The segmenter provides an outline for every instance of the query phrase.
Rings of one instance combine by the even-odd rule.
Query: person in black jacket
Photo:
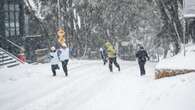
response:
[[[145,75],[145,68],[144,68],[146,61],[146,57],[149,61],[149,57],[146,51],[143,47],[144,46],[140,46],[138,52],[137,50],[136,57],[138,58],[138,62],[140,69],[141,76],[144,75]]]

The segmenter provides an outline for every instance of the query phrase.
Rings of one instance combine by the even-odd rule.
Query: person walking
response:
[[[51,48],[50,56],[51,60],[50,62],[51,64],[51,69],[54,77],[55,75],[56,77],[56,69],[60,69],[59,68],[58,64],[59,60],[57,53],[57,52],[54,46],[52,47]]]
[[[103,61],[104,65],[107,63],[107,57],[105,49],[101,47],[99,50],[100,51],[100,55]]]
[[[61,61],[63,70],[65,74],[65,76],[68,76],[68,70],[67,66],[69,61],[69,49],[65,43],[61,45],[61,48],[60,48],[58,53],[60,61]]]
[[[106,42],[105,45],[106,52],[108,57],[109,62],[109,66],[110,72],[113,72],[113,68],[112,65],[114,62],[114,64],[118,69],[119,72],[120,70],[120,66],[117,62],[116,51],[113,46],[110,42]]]
[[[136,57],[138,58],[138,62],[140,70],[140,75],[142,75],[140,76],[145,75],[145,66],[144,68],[146,61],[146,57],[149,61],[149,57],[146,51],[143,47],[144,46],[140,46],[138,51],[136,53]]]

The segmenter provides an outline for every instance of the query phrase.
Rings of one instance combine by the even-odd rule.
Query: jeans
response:
[[[67,67],[68,63],[69,60],[65,60],[63,61],[62,62],[62,67],[64,71],[66,77],[67,75],[68,77],[68,71]]]

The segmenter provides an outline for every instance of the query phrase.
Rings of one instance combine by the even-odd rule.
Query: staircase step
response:
[[[6,58],[8,59],[3,59],[1,60],[0,58],[0,62],[6,62],[14,59],[12,58]]]
[[[10,57],[6,55],[7,56],[0,56],[0,60],[3,59],[8,58],[6,57]]]
[[[1,66],[4,67],[11,68],[12,67],[20,65],[22,63],[18,60],[20,59],[17,59],[17,57],[5,50],[1,48],[0,49],[0,68]]]
[[[17,62],[16,60],[8,62],[4,63],[1,63],[0,66],[2,66],[10,64]]]
[[[3,52],[0,52],[0,56],[3,56],[7,54]]]
[[[7,66],[9,68],[14,67],[19,65],[21,64],[17,63],[15,64],[14,64]]]
[[[13,63],[15,60],[17,63],[17,60],[12,58],[13,57],[8,57],[8,58],[1,60],[0,59],[0,64],[9,63],[9,62]]]

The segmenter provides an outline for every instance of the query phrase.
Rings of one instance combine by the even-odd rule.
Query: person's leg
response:
[[[120,67],[118,63],[117,62],[116,56],[115,58],[113,58],[114,65],[118,68],[118,71],[120,71]]]
[[[143,74],[141,75],[145,75],[145,61],[142,66],[142,68]]]
[[[105,63],[107,63],[107,57],[105,57]]]
[[[106,63],[107,62],[105,57],[103,57],[104,66]]]
[[[68,67],[67,67],[69,60],[65,60],[66,64],[66,76],[68,76]]]
[[[104,66],[107,62],[107,58],[104,54],[103,56],[104,60]]]
[[[141,62],[138,62],[140,71],[140,75],[142,75],[142,69]]]
[[[139,63],[140,69],[140,73],[141,77],[143,75],[145,75],[144,63],[142,62]]]
[[[103,55],[101,51],[100,54],[102,59],[103,59]]]
[[[56,76],[55,66],[53,65],[51,65],[51,69],[52,69],[53,76]]]
[[[105,65],[107,61],[106,60],[105,55],[104,57],[103,53],[99,53],[101,54],[101,57],[103,61],[104,65]]]
[[[113,70],[112,66],[113,60],[113,58],[109,58],[109,68],[111,73]]]
[[[102,52],[100,52],[100,55],[103,62],[104,64],[104,58]]]
[[[60,70],[58,69],[60,69],[58,64],[56,64],[56,69]]]
[[[66,77],[67,75],[67,66],[65,61],[62,61],[62,67],[65,74]]]
[[[64,69],[65,76],[68,76],[68,69],[67,68],[68,60],[64,60],[66,61],[62,61],[63,71]]]

